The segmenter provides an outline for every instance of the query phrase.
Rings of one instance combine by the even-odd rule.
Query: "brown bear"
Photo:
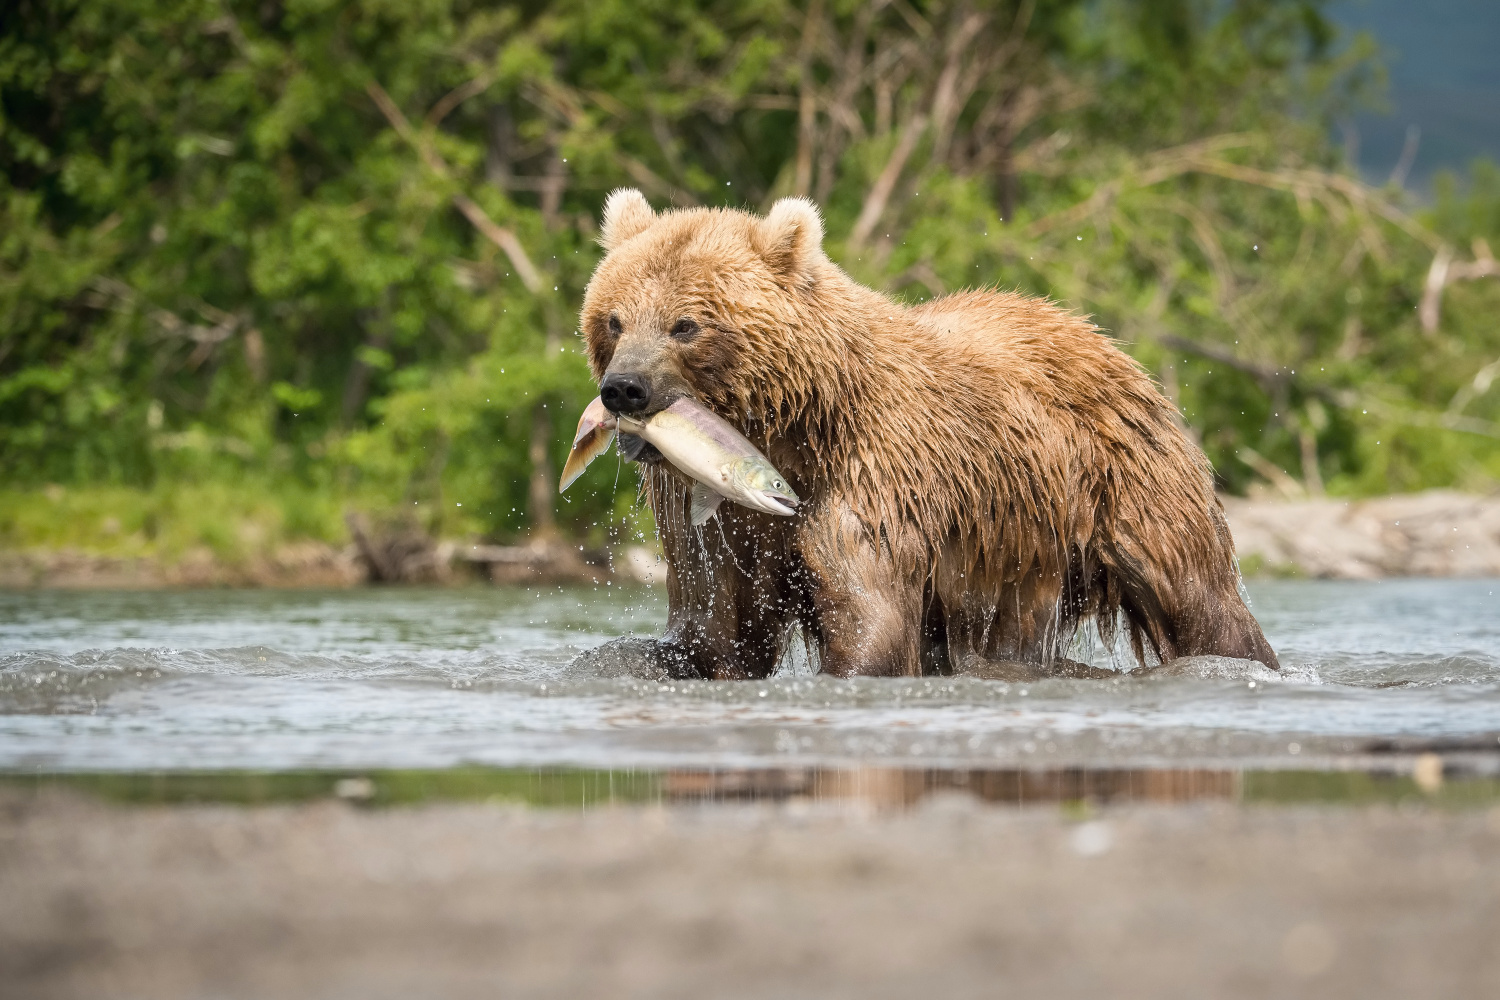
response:
[[[728,679],[766,677],[800,625],[823,672],[836,675],[912,675],[999,671],[1018,662],[1046,672],[1078,669],[1064,657],[1078,627],[1092,617],[1108,639],[1122,616],[1138,661],[1204,654],[1253,659],[1276,669],[1276,657],[1241,597],[1231,536],[1204,455],[1181,431],[1174,409],[1139,367],[1091,323],[1044,300],[996,291],[964,291],[912,307],[858,284],[823,254],[820,213],[807,199],[782,199],[765,218],[727,208],[654,212],[640,192],[626,189],[609,196],[600,233],[605,255],[586,289],[580,326],[605,405],[614,412],[646,417],[689,393],[743,431],[787,477],[804,503],[790,519],[724,503],[715,522],[691,527],[687,511],[690,484],[641,439],[621,435],[621,451],[645,464],[643,490],[654,512],[668,570],[669,622],[659,641],[621,640],[618,651],[644,656],[670,675]]]

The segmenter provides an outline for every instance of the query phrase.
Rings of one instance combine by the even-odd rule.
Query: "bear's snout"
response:
[[[642,375],[627,373],[610,373],[605,376],[601,383],[600,390],[601,399],[607,409],[617,414],[638,414],[643,412],[650,406],[653,394],[650,381]]]

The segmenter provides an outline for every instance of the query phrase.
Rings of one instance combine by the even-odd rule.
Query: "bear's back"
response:
[[[956,363],[1031,396],[1045,409],[1062,408],[1101,430],[1122,418],[1128,421],[1170,419],[1170,407],[1145,372],[1109,338],[1085,318],[1040,298],[1010,292],[966,291],[948,295],[909,309],[909,318],[932,333],[934,349]]]

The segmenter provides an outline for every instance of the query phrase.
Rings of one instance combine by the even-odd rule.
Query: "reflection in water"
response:
[[[478,801],[544,808],[583,809],[627,805],[699,806],[724,804],[813,805],[869,812],[897,812],[939,803],[1018,807],[1074,804],[1092,806],[1180,803],[1211,800],[1242,802],[1299,802],[1341,804],[1420,802],[1461,807],[1500,804],[1500,768],[1494,754],[1447,757],[1427,753],[1390,759],[1376,770],[1272,770],[1217,768],[904,769],[887,767],[618,770],[471,767],[353,772],[307,771],[227,771],[0,774],[0,793],[79,792],[115,801],[143,804],[228,803],[257,804],[339,798],[365,805],[387,806],[456,801]]]
[[[873,768],[754,769],[723,771],[667,771],[662,779],[663,798],[678,802],[705,801],[810,799],[820,801],[848,801],[883,809],[906,809],[937,793],[956,793],[994,804],[1015,805],[1082,801],[1100,804],[1139,802],[1182,802],[1200,799],[1238,799],[1241,792],[1241,771],[1223,769],[1105,769],[1074,767],[1047,770],[1019,769],[976,770]]]

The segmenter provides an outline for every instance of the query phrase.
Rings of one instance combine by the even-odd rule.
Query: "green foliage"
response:
[[[242,565],[287,543],[307,538],[336,542],[344,532],[340,500],[328,489],[291,480],[220,475],[205,483],[175,478],[150,488],[100,485],[65,487],[53,484],[41,490],[0,490],[0,549],[69,549],[123,558],[153,558],[169,565],[196,551],[207,550],[222,565]]]
[[[343,507],[417,511],[432,530],[509,539],[533,524],[533,444],[558,463],[592,387],[572,327],[583,288],[598,258],[593,220],[611,187],[636,184],[658,203],[765,206],[783,193],[810,192],[826,207],[830,252],[860,279],[914,299],[979,284],[1023,288],[1090,313],[1164,382],[1232,491],[1269,479],[1356,494],[1500,480],[1500,394],[1493,390],[1500,280],[1461,280],[1445,289],[1437,330],[1424,333],[1416,310],[1437,248],[1470,261],[1500,239],[1500,170],[1486,164],[1439,184],[1436,204],[1414,220],[1401,192],[1373,192],[1344,171],[1328,128],[1380,79],[1366,41],[1340,42],[1312,0],[1064,0],[878,5],[850,0],[560,0],[556,2],[144,0],[19,0],[0,13],[0,469],[13,494],[6,541],[51,537],[37,489],[52,482],[118,503],[121,539],[148,510],[192,524],[258,490],[270,511],[243,515],[271,531],[338,538]],[[556,506],[561,528],[579,535],[634,517],[634,475],[602,460]],[[525,251],[521,261],[495,237],[502,230]]]

